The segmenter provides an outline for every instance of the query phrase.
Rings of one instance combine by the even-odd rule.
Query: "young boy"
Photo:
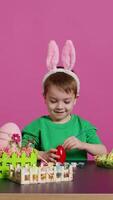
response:
[[[47,62],[50,70],[45,76],[43,80],[43,93],[46,105],[48,109],[49,115],[47,116],[43,116],[37,119],[24,128],[22,132],[23,136],[23,145],[26,145],[28,140],[30,141],[33,148],[39,150],[39,155],[47,161],[57,162],[55,161],[60,157],[56,154],[57,150],[56,147],[62,144],[66,152],[66,161],[70,162],[79,161],[85,161],[87,158],[87,152],[93,155],[102,154],[106,153],[106,148],[101,142],[99,138],[96,133],[96,128],[87,121],[76,115],[71,114],[74,106],[75,106],[77,99],[79,95],[80,85],[79,79],[75,73],[71,71],[74,64],[74,50],[73,45],[71,41],[67,41],[66,45],[64,47],[62,57],[63,64],[66,68],[57,68],[58,58],[58,49],[55,42],[51,41],[49,48],[49,53]],[[69,62],[67,65],[67,53],[70,58],[68,61]]]

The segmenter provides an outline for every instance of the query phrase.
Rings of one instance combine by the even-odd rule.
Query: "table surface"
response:
[[[32,193],[37,194],[35,193],[44,194],[80,194],[84,193],[91,194],[104,194],[102,193],[109,194],[113,194],[113,169],[109,169],[98,167],[96,166],[94,162],[88,161],[85,166],[81,168],[77,168],[75,173],[74,174],[74,180],[69,182],[65,182],[47,183],[32,184],[26,185],[21,185],[8,180],[2,179],[0,181],[0,193],[21,193],[19,194],[28,193]]]

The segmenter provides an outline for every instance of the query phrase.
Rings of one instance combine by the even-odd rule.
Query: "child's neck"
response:
[[[71,118],[71,115],[68,115],[67,117],[62,120],[57,121],[53,119],[51,119],[54,123],[61,124],[68,122]],[[51,117],[50,116],[50,118],[51,118]]]

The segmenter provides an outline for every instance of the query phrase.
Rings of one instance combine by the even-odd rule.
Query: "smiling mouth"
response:
[[[64,111],[60,112],[62,111],[54,111],[55,113],[62,114],[64,113]]]

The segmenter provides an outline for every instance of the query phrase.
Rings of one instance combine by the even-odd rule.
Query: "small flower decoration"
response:
[[[18,144],[20,141],[20,135],[17,133],[13,133],[12,138],[11,136],[12,142],[14,142]]]
[[[32,152],[33,149],[30,147],[22,147],[21,151],[22,153],[25,152],[28,157],[29,157]]]

